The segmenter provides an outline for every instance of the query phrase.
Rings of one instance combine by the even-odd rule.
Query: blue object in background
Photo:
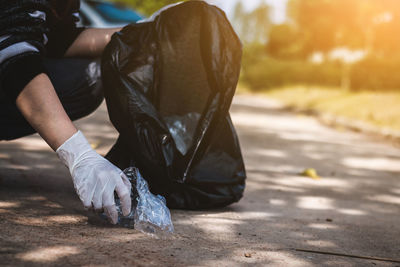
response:
[[[117,23],[122,22],[130,22],[134,23],[144,18],[143,17],[131,9],[128,8],[123,6],[118,6],[114,4],[102,2],[94,4],[94,7],[97,11],[103,15],[108,21]]]

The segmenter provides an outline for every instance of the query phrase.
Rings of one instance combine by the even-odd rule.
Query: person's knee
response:
[[[49,70],[49,76],[66,111],[72,121],[88,115],[98,108],[104,99],[101,78],[101,66],[100,59],[67,58],[63,59],[49,59],[45,61]]]

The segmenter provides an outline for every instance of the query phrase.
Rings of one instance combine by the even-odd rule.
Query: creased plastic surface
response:
[[[222,10],[202,1],[189,1],[164,8],[143,22],[129,25],[114,35],[103,53],[102,64],[102,73],[104,92],[111,121],[120,134],[119,139],[107,156],[109,160],[122,169],[132,166],[137,166],[148,182],[151,192],[165,196],[169,208],[196,209],[221,207],[239,201],[244,191],[246,174],[238,139],[228,111],[236,88],[240,71],[242,48],[241,43]]]
[[[118,220],[118,225],[129,228],[133,228],[147,234],[149,234],[155,237],[164,237],[168,234],[173,233],[174,229],[169,209],[167,207],[165,198],[160,195],[153,195],[149,190],[147,182],[141,175],[138,169],[134,167],[131,167],[124,170],[125,173],[132,185],[131,195],[132,203],[132,211],[128,216],[124,216],[123,217],[119,199],[116,195],[115,199],[119,217]]]
[[[183,116],[171,116],[164,119],[167,126],[175,143],[176,147],[181,153],[182,155],[186,155],[186,154],[192,145],[197,125],[200,118],[200,114],[192,112],[194,113],[189,113]]]

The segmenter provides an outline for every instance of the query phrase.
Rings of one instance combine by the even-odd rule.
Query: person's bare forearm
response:
[[[56,93],[50,80],[46,74],[40,74],[27,84],[23,91],[21,92],[16,101],[17,106],[25,118],[50,146],[54,151],[77,131],[77,130],[66,113]]]
[[[46,74],[40,74],[33,79],[23,90],[17,98],[16,103],[22,114],[31,125],[43,138],[51,147],[55,150],[69,138],[77,132],[77,130],[66,113],[58,97],[50,80]],[[111,29],[87,29],[81,33],[69,48],[64,56],[69,57],[99,57],[110,40],[112,34],[117,31],[121,30],[121,28],[115,28]]]
[[[99,29],[94,28],[90,28],[85,30],[79,35],[66,52],[65,57],[96,57],[101,56],[104,49],[110,40],[112,35],[116,32],[121,30],[121,28]]]

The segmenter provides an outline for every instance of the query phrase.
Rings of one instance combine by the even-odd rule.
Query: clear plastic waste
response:
[[[119,217],[118,220],[118,225],[129,228],[133,228],[147,234],[151,235],[156,238],[163,237],[174,232],[173,224],[171,218],[170,212],[166,205],[166,201],[164,197],[159,195],[153,195],[150,191],[146,180],[141,175],[138,169],[134,167],[131,167],[124,170],[125,173],[132,185],[131,195],[132,203],[132,208],[131,213],[127,216],[123,216],[119,199],[117,195],[115,196],[115,200]],[[103,215],[104,219],[105,215]]]

